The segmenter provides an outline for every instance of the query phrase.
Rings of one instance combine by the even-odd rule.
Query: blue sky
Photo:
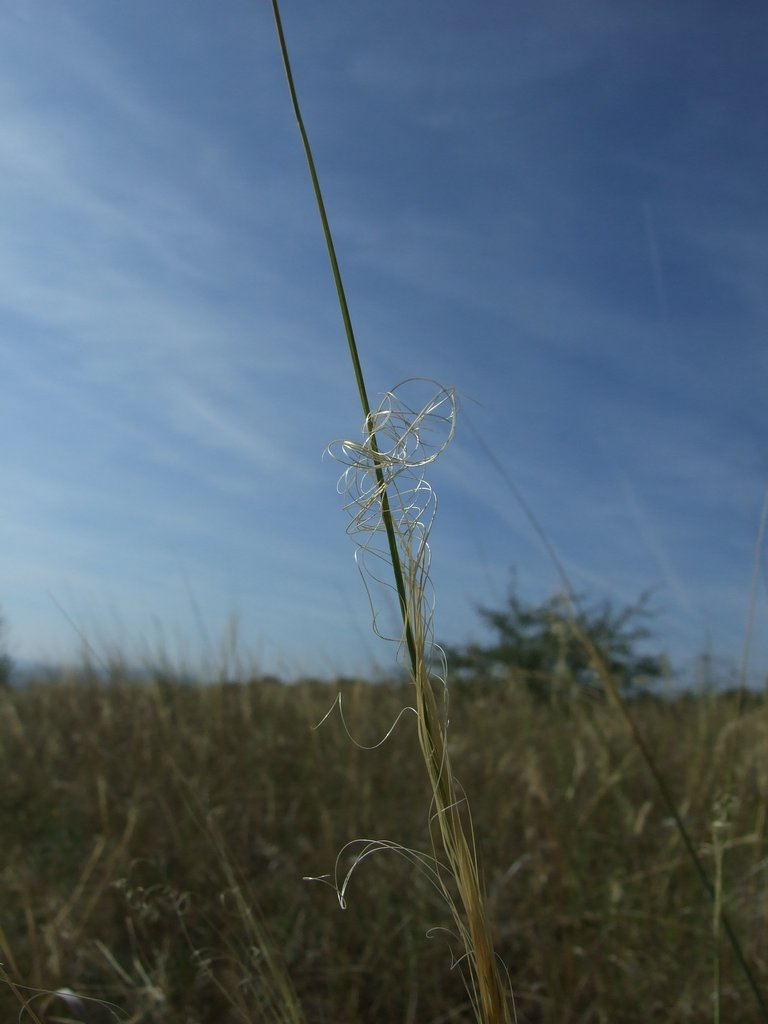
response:
[[[768,481],[768,62],[768,8],[762,3],[529,2],[284,0],[283,20],[372,399],[413,375],[435,379],[459,391],[458,435],[429,475],[441,501],[432,539],[437,637],[456,643],[484,636],[474,606],[502,604],[513,570],[522,596],[542,600],[558,587],[557,574],[486,447],[530,504],[580,592],[625,604],[654,587],[658,642],[681,667],[704,650],[738,659],[745,633],[760,514]],[[323,242],[266,0],[119,2],[115,0],[9,0],[0,7],[0,435],[0,601],[13,657],[59,661],[76,658],[84,635],[100,655],[142,656],[161,649],[190,665],[215,659],[235,617],[242,655],[269,672],[330,674],[390,667],[394,652],[374,638],[335,483],[339,470],[322,451],[335,437],[359,438],[361,416]],[[768,666],[766,571],[760,582],[752,656],[755,672]]]

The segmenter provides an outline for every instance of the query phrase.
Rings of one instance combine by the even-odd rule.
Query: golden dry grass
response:
[[[472,1011],[458,971],[451,969],[451,919],[440,897],[411,863],[382,852],[360,864],[348,891],[349,908],[341,912],[330,889],[301,877],[331,872],[338,853],[347,841],[375,837],[429,852],[429,791],[409,715],[382,748],[366,752],[352,745],[337,718],[314,730],[337,692],[324,684],[282,685],[266,681],[195,688],[165,680],[140,686],[116,675],[108,687],[83,674],[0,695],[2,734],[0,960],[14,981],[43,991],[64,988],[108,1000],[120,1009],[119,1019],[169,1024],[306,1020],[338,1023],[471,1021]],[[452,698],[451,752],[457,777],[471,795],[495,944],[510,972],[521,1022],[700,1021],[714,1019],[713,983],[718,976],[721,1020],[758,1021],[752,995],[725,944],[715,959],[712,911],[624,726],[605,702],[589,698],[556,709],[534,702],[513,683],[456,689]],[[732,697],[645,701],[632,708],[711,874],[721,857],[723,898],[763,989],[768,988],[768,713],[762,700],[751,700],[741,716]],[[361,742],[378,740],[412,692],[401,686],[342,683],[346,721]],[[67,1019],[65,1001],[41,995],[31,1004],[45,1024]],[[19,1003],[7,986],[1,986],[0,1019],[17,1020]],[[93,1023],[115,1019],[106,1007],[85,1004]]]

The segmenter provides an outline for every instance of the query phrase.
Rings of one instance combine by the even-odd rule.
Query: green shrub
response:
[[[652,635],[647,623],[649,594],[643,594],[635,604],[618,609],[610,601],[589,605],[579,598],[575,602],[557,594],[539,604],[529,602],[520,597],[513,584],[502,608],[495,609],[480,605],[476,610],[495,638],[486,644],[472,643],[459,647],[445,647],[451,671],[460,678],[492,680],[512,675],[522,680],[534,696],[549,696],[558,689],[571,685],[594,686],[598,684],[586,640],[599,651],[614,679],[625,690],[642,687],[666,675],[666,660],[663,655],[643,652],[640,646]]]

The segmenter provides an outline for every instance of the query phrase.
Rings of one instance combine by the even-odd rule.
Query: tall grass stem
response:
[[[423,608],[426,567],[421,561],[424,549],[414,552],[406,547],[407,580],[398,544],[398,532],[391,510],[381,453],[376,438],[376,418],[372,415],[345,293],[319,180],[298,101],[277,1],[271,0],[281,53],[294,111],[302,140],[321,221],[365,420],[365,431],[378,490],[378,496],[401,613],[412,678],[416,692],[419,741],[432,790],[434,815],[449,867],[457,886],[466,917],[466,925],[455,915],[470,967],[469,994],[478,1020],[486,1024],[508,1024],[510,1020],[509,1006],[491,937],[466,801],[457,792],[448,755],[446,725],[441,719],[431,680],[427,654],[428,634]]]
[[[323,197],[307,132],[303,120],[294,81],[277,0],[272,0],[272,4],[281,54],[293,108],[303,145],[330,261],[339,304],[366,426],[371,424],[371,410],[348,305]],[[401,613],[404,623],[406,644],[412,668],[416,672],[417,660],[417,650],[407,612],[407,596],[390,507],[381,466],[377,463],[375,469],[378,483],[382,491],[382,511]],[[378,453],[375,434],[371,432],[371,443],[374,453]]]

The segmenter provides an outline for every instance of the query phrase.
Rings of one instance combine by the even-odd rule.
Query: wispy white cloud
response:
[[[233,454],[260,470],[278,479],[285,477],[296,483],[313,477],[303,462],[296,459],[295,453],[288,451],[281,437],[281,414],[267,418],[259,427],[256,422],[260,409],[251,410],[245,426],[242,414],[230,415],[223,409],[182,383],[177,383],[169,387],[167,396],[170,400],[170,413],[177,430],[194,439],[198,445]]]
[[[678,621],[699,624],[718,603],[736,616],[739,566],[752,542],[747,523],[760,486],[765,320],[762,178],[731,99],[695,87],[707,69],[732,67],[740,21],[721,21],[728,40],[707,50],[705,26],[696,28],[700,58],[683,61],[688,16],[593,0],[577,9],[561,0],[484,19],[438,2],[408,8],[395,2],[376,14],[341,3],[302,3],[286,16],[372,395],[417,372],[469,391],[483,436],[513,474],[580,585],[623,597],[661,580]],[[4,454],[0,559],[18,608],[50,578],[73,607],[110,590],[135,626],[148,607],[184,622],[182,572],[197,580],[213,619],[233,594],[274,643],[296,644],[296,621],[316,649],[333,650],[334,602],[366,611],[334,486],[336,470],[319,457],[333,436],[356,434],[360,417],[330,277],[266,9],[236,4],[229,17],[139,3],[123,10],[81,0],[72,4],[4,4],[0,13],[0,371],[9,385],[0,406],[0,431],[14,440]],[[557,580],[508,489],[462,433],[435,472],[445,493],[436,538],[443,538],[444,636],[468,629],[468,600],[504,590],[510,564],[543,597]],[[676,75],[689,84],[665,101]],[[739,67],[759,68],[748,46]],[[24,633],[30,646],[37,626],[28,615]],[[716,160],[723,133],[735,144]]]

